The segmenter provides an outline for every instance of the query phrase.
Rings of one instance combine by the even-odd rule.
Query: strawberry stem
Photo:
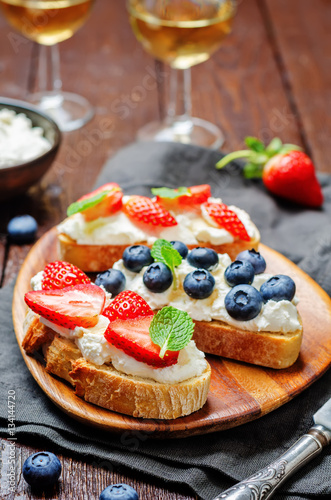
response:
[[[250,160],[252,156],[254,156],[253,152],[249,150],[242,150],[240,151],[236,151],[225,156],[220,160],[216,163],[216,168],[219,169],[223,168],[225,166],[232,161],[237,159],[240,158],[245,158],[249,160]]]

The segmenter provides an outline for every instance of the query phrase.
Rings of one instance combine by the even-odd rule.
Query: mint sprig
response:
[[[194,323],[188,313],[177,309],[171,306],[166,306],[159,311],[153,318],[149,328],[151,340],[161,348],[160,357],[163,358],[167,350],[172,351],[178,351],[184,348],[190,341],[192,337],[194,329]]]
[[[173,286],[175,290],[177,287],[177,279],[176,275],[175,268],[181,264],[182,258],[178,251],[171,244],[171,243],[166,240],[162,239],[157,239],[154,243],[151,250],[151,254],[154,259],[154,261],[161,262],[168,266],[172,272],[173,276]]]
[[[186,187],[180,187],[176,189],[173,189],[165,187],[160,187],[162,188],[152,188],[151,191],[155,196],[159,196],[160,198],[175,199],[183,195],[187,195],[190,196],[190,190]]]
[[[89,198],[84,199],[79,201],[79,200],[75,202],[70,205],[69,206],[67,210],[67,215],[70,216],[75,214],[76,213],[81,212],[96,205],[102,201],[107,196],[110,191],[111,190],[105,190]]]

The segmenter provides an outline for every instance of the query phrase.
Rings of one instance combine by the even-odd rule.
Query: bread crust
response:
[[[59,259],[65,261],[69,262],[86,272],[98,272],[106,270],[112,267],[115,262],[122,258],[123,252],[128,245],[83,245],[79,244],[68,236],[62,233],[58,234],[58,251]],[[260,242],[260,234],[256,228],[256,237],[250,241],[236,240],[232,243],[227,243],[220,245],[213,245],[208,242],[200,242],[196,245],[188,245],[189,250],[198,246],[208,247],[213,249],[218,253],[228,253],[232,261],[241,251],[253,249],[257,250]],[[151,246],[146,242],[138,242],[147,246]]]
[[[286,368],[292,365],[298,358],[302,341],[303,332],[302,328],[290,333],[259,332],[243,330],[220,321],[214,320],[210,322],[202,321],[201,322],[195,321],[195,325],[193,339],[195,341],[197,348],[204,352],[253,364],[276,369]],[[300,324],[302,324],[301,318],[299,316]]]
[[[117,370],[110,364],[99,366],[85,360],[74,341],[60,336],[39,322],[38,316],[32,314],[26,324],[23,343],[26,352],[32,353],[36,347],[42,347],[47,371],[66,380],[75,387],[76,394],[89,402],[110,410],[136,417],[159,419],[173,419],[190,414],[200,409],[206,403],[211,377],[211,369],[209,363],[203,374],[176,384],[162,384],[149,379],[127,375]]]

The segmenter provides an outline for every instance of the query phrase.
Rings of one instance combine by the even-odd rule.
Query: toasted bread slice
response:
[[[211,374],[211,369],[208,363],[205,371],[200,375],[176,384],[162,384],[151,380],[124,374],[115,369],[110,363],[99,366],[85,360],[80,351],[73,340],[61,337],[49,328],[42,325],[37,315],[30,315],[25,322],[23,346],[26,351],[31,353],[37,348],[42,347],[47,371],[66,380],[75,387],[77,395],[83,397],[86,401],[110,410],[136,417],[162,419],[173,419],[190,414],[200,409],[206,402],[210,384]]]
[[[195,321],[195,326],[193,338],[198,349],[204,352],[237,360],[257,365],[278,369],[286,368],[292,365],[298,359],[303,334],[302,329],[287,333],[277,332],[259,332],[240,329],[225,323],[217,320],[209,322],[203,321],[199,322]]]
[[[115,262],[122,258],[122,254],[128,245],[83,245],[79,243],[62,233],[58,235],[58,251],[59,259],[65,261],[72,263],[85,272],[98,272],[106,270],[112,267]],[[191,249],[197,246],[201,246],[214,249],[218,253],[227,253],[233,261],[241,251],[253,249],[257,250],[260,242],[260,236],[257,230],[255,238],[248,241],[236,240],[232,243],[227,243],[220,245],[213,245],[209,243],[200,242],[196,245],[188,245],[188,248]],[[137,243],[149,246],[146,241]]]

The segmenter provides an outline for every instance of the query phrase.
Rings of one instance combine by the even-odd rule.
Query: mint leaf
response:
[[[182,258],[178,251],[171,244],[171,243],[163,239],[159,239],[155,241],[151,250],[151,254],[155,261],[163,263],[169,267],[172,272],[174,280],[173,285],[174,289],[178,288],[177,287],[177,279],[175,271],[175,267],[179,266],[182,262]]]
[[[188,313],[179,310],[171,306],[167,306],[163,308],[154,316],[149,328],[151,340],[161,348],[160,357],[163,358],[167,350],[172,351],[178,351],[184,348],[190,341],[192,337],[194,329],[194,323]]]
[[[111,190],[107,190],[99,193],[89,198],[84,199],[80,201],[77,201],[73,203],[68,207],[67,211],[67,215],[70,216],[76,213],[81,212],[96,205],[102,201],[108,194]]]
[[[164,187],[160,187],[162,188],[152,188],[151,190],[152,194],[153,194],[162,198],[175,199],[183,195],[190,195],[190,190],[186,187],[180,187],[175,190],[170,188]]]
[[[263,152],[265,151],[265,147],[263,143],[258,139],[254,137],[246,137],[245,140],[246,145],[253,151],[258,153]]]

